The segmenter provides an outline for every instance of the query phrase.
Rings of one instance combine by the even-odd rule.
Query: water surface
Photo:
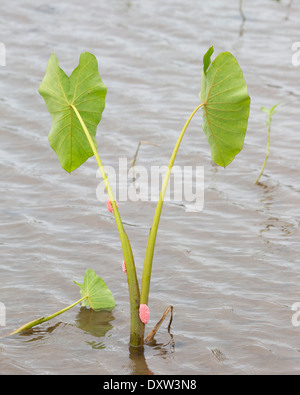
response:
[[[292,44],[299,40],[300,3],[296,1],[243,1],[244,22],[239,12],[238,2],[209,1],[123,1],[119,0],[82,2],[15,0],[0,5],[1,40],[6,46],[6,67],[0,67],[0,172],[0,211],[0,301],[6,305],[6,327],[0,327],[1,336],[35,318],[53,313],[79,299],[78,289],[73,280],[81,282],[86,269],[92,269],[105,280],[116,298],[116,307],[112,313],[96,313],[77,307],[54,320],[21,335],[0,341],[0,374],[298,374],[300,370],[299,328],[292,325],[292,304],[300,302],[299,249],[299,169],[300,119],[299,68],[292,66]],[[101,77],[108,88],[106,107],[98,133],[99,153],[104,163],[113,166],[120,157],[132,160],[139,140],[146,140],[159,146],[143,145],[137,163],[145,166],[167,164],[178,135],[186,120],[198,103],[203,55],[211,44],[216,52],[229,51],[235,55],[243,70],[252,100],[251,111],[244,149],[227,169],[218,168],[211,163],[209,148],[201,128],[201,116],[196,115],[184,139],[176,165],[205,166],[205,204],[202,212],[187,212],[184,205],[168,203],[164,206],[155,256],[149,306],[151,313],[149,331],[169,304],[174,305],[174,318],[170,337],[165,324],[158,333],[155,342],[140,355],[129,351],[129,306],[126,280],[121,269],[122,255],[116,226],[107,208],[96,199],[96,188],[100,181],[96,176],[97,166],[93,158],[70,176],[63,171],[47,140],[51,119],[37,90],[43,77],[49,56],[53,51],[68,74],[76,67],[81,51],[91,51],[98,58]],[[154,202],[122,202],[120,211],[133,246],[138,273],[140,280],[146,243],[155,208]],[[260,111],[261,106],[270,107],[280,102],[272,123],[270,156],[260,186],[253,185],[264,159],[266,146],[266,114]]]

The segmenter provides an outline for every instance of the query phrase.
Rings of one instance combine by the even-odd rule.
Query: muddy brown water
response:
[[[84,2],[15,0],[0,3],[1,41],[6,47],[6,67],[0,66],[0,166],[1,170],[0,301],[6,308],[6,326],[0,327],[1,336],[35,318],[53,313],[79,299],[78,289],[73,280],[81,282],[86,268],[94,269],[106,282],[116,298],[116,308],[111,312],[94,313],[79,306],[52,321],[23,334],[0,340],[0,374],[298,374],[300,370],[300,328],[292,324],[294,303],[300,302],[299,247],[300,196],[299,159],[300,134],[300,68],[292,65],[292,43],[299,41],[300,2],[296,1],[244,1],[243,8],[246,20],[242,21],[237,1],[119,1]],[[150,296],[150,330],[168,305],[174,305],[174,318],[170,336],[164,324],[157,335],[155,343],[145,347],[143,355],[129,350],[129,306],[126,280],[121,269],[122,255],[116,227],[104,204],[97,200],[96,189],[100,181],[96,176],[97,167],[93,158],[70,176],[62,170],[47,140],[51,119],[37,90],[43,77],[49,56],[54,51],[67,74],[76,66],[81,52],[90,51],[97,56],[101,75],[108,88],[106,107],[98,134],[99,152],[105,165],[114,166],[119,157],[132,159],[139,141],[146,140],[159,146],[143,145],[138,157],[139,165],[166,165],[178,135],[188,116],[197,105],[203,54],[212,43],[216,52],[229,51],[236,56],[243,70],[252,100],[251,111],[244,149],[226,170],[212,165],[208,145],[202,132],[200,115],[195,117],[184,139],[176,164],[205,167],[205,203],[202,212],[187,212],[184,204],[165,203],[155,255]],[[132,243],[140,280],[147,237],[154,213],[155,202],[120,202],[121,214]],[[260,186],[253,185],[264,159],[266,144],[266,114],[260,111],[261,106],[270,107],[280,102],[272,123],[270,156]]]

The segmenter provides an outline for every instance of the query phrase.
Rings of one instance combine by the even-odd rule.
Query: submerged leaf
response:
[[[96,311],[99,310],[106,310],[110,311],[114,309],[115,305],[115,301],[113,296],[111,292],[105,283],[100,277],[96,275],[94,271],[90,269],[86,271],[83,284],[80,284],[74,281],[80,288],[80,293],[82,297],[87,297],[82,301],[82,306],[87,306],[91,308]]]
[[[95,146],[97,146],[95,137],[98,123],[100,122],[105,105],[105,99],[107,90],[100,77],[98,69],[98,64],[94,55],[86,52],[81,54],[78,66],[69,78],[59,66],[56,56],[52,54],[48,62],[46,73],[42,82],[39,88],[39,92],[43,97],[52,118],[52,128],[49,135],[49,143],[56,153],[63,168],[70,173],[92,156],[93,152],[87,139],[82,129],[82,127],[71,105],[76,107],[88,128]]]
[[[201,91],[199,96],[203,103],[203,128],[211,148],[212,158],[215,163],[221,166],[226,167],[242,149],[248,122],[250,106],[250,98],[248,94],[247,87],[243,74],[234,56],[228,52],[220,53],[211,65],[210,58],[213,52],[211,47],[204,56],[203,61],[204,64],[201,81]]]

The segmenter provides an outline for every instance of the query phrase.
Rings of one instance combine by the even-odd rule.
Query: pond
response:
[[[5,309],[5,326],[0,326],[0,337],[37,317],[54,313],[79,299],[78,287],[72,281],[81,282],[86,269],[91,269],[103,278],[115,296],[116,306],[112,312],[95,312],[78,306],[51,321],[22,334],[0,340],[0,374],[122,374],[127,375],[140,374],[300,374],[299,326],[294,305],[300,302],[299,246],[300,200],[299,156],[300,94],[299,76],[300,70],[293,44],[299,42],[300,3],[296,1],[243,1],[241,14],[238,0],[232,2],[191,0],[175,1],[116,0],[93,2],[14,0],[0,5],[2,63],[0,67],[0,156],[1,181],[0,214],[0,303]],[[77,66],[80,52],[89,51],[97,56],[101,76],[108,89],[106,106],[97,136],[100,156],[105,165],[117,168],[120,157],[132,161],[140,140],[152,143],[141,145],[136,163],[147,168],[167,165],[178,136],[189,115],[198,104],[203,55],[212,44],[216,54],[225,51],[233,53],[242,68],[251,98],[251,111],[244,147],[233,163],[224,169],[212,164],[200,114],[194,118],[184,139],[176,161],[177,166],[204,166],[204,207],[200,210],[188,210],[186,203],[166,202],[163,209],[154,259],[149,303],[150,319],[147,329],[151,330],[167,306],[174,305],[174,316],[170,334],[164,322],[152,344],[137,353],[129,347],[129,304],[126,278],[121,268],[123,259],[118,233],[112,215],[97,197],[100,181],[94,157],[70,176],[63,170],[48,142],[51,120],[38,90],[50,53],[55,53],[62,67],[68,74]],[[120,211],[133,248],[140,281],[146,244],[155,209],[155,201],[120,201]],[[266,114],[259,109],[263,106],[269,108],[279,103],[271,127],[270,155],[259,186],[254,184],[265,158],[267,133]]]

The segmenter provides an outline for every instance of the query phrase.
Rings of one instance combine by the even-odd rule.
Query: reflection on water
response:
[[[109,331],[114,327],[110,322],[114,320],[113,312],[105,311],[95,311],[91,309],[82,307],[78,313],[76,317],[76,325],[81,329],[86,332],[93,334],[93,336],[98,337],[104,337],[108,331]]]
[[[34,342],[43,340],[47,335],[51,334],[61,325],[63,325],[62,322],[59,322],[54,325],[52,325],[46,328],[41,325],[24,331],[14,336],[19,336],[25,338],[26,340],[27,336],[29,339],[25,341],[27,342]]]
[[[129,347],[129,356],[130,362],[129,364],[130,374],[135,375],[154,375],[154,372],[150,370],[147,364],[145,356],[144,347],[137,348],[135,347]]]
[[[161,343],[155,339],[150,343],[142,347],[138,348],[130,346],[129,349],[129,357],[131,362],[129,366],[131,374],[136,375],[154,375],[155,373],[148,367],[147,360],[147,354],[148,356],[150,351],[152,355],[160,358],[167,359],[171,354],[175,352],[175,342],[173,336],[169,332],[170,340],[166,343]],[[159,337],[159,335],[156,336]]]
[[[90,309],[82,307],[78,313],[76,317],[76,326],[82,330],[93,335],[93,337],[101,338],[106,336],[109,331],[114,327],[110,322],[115,319],[112,312],[106,311],[94,311]],[[98,349],[105,348],[105,344],[103,342],[91,341],[86,342],[94,349]]]

